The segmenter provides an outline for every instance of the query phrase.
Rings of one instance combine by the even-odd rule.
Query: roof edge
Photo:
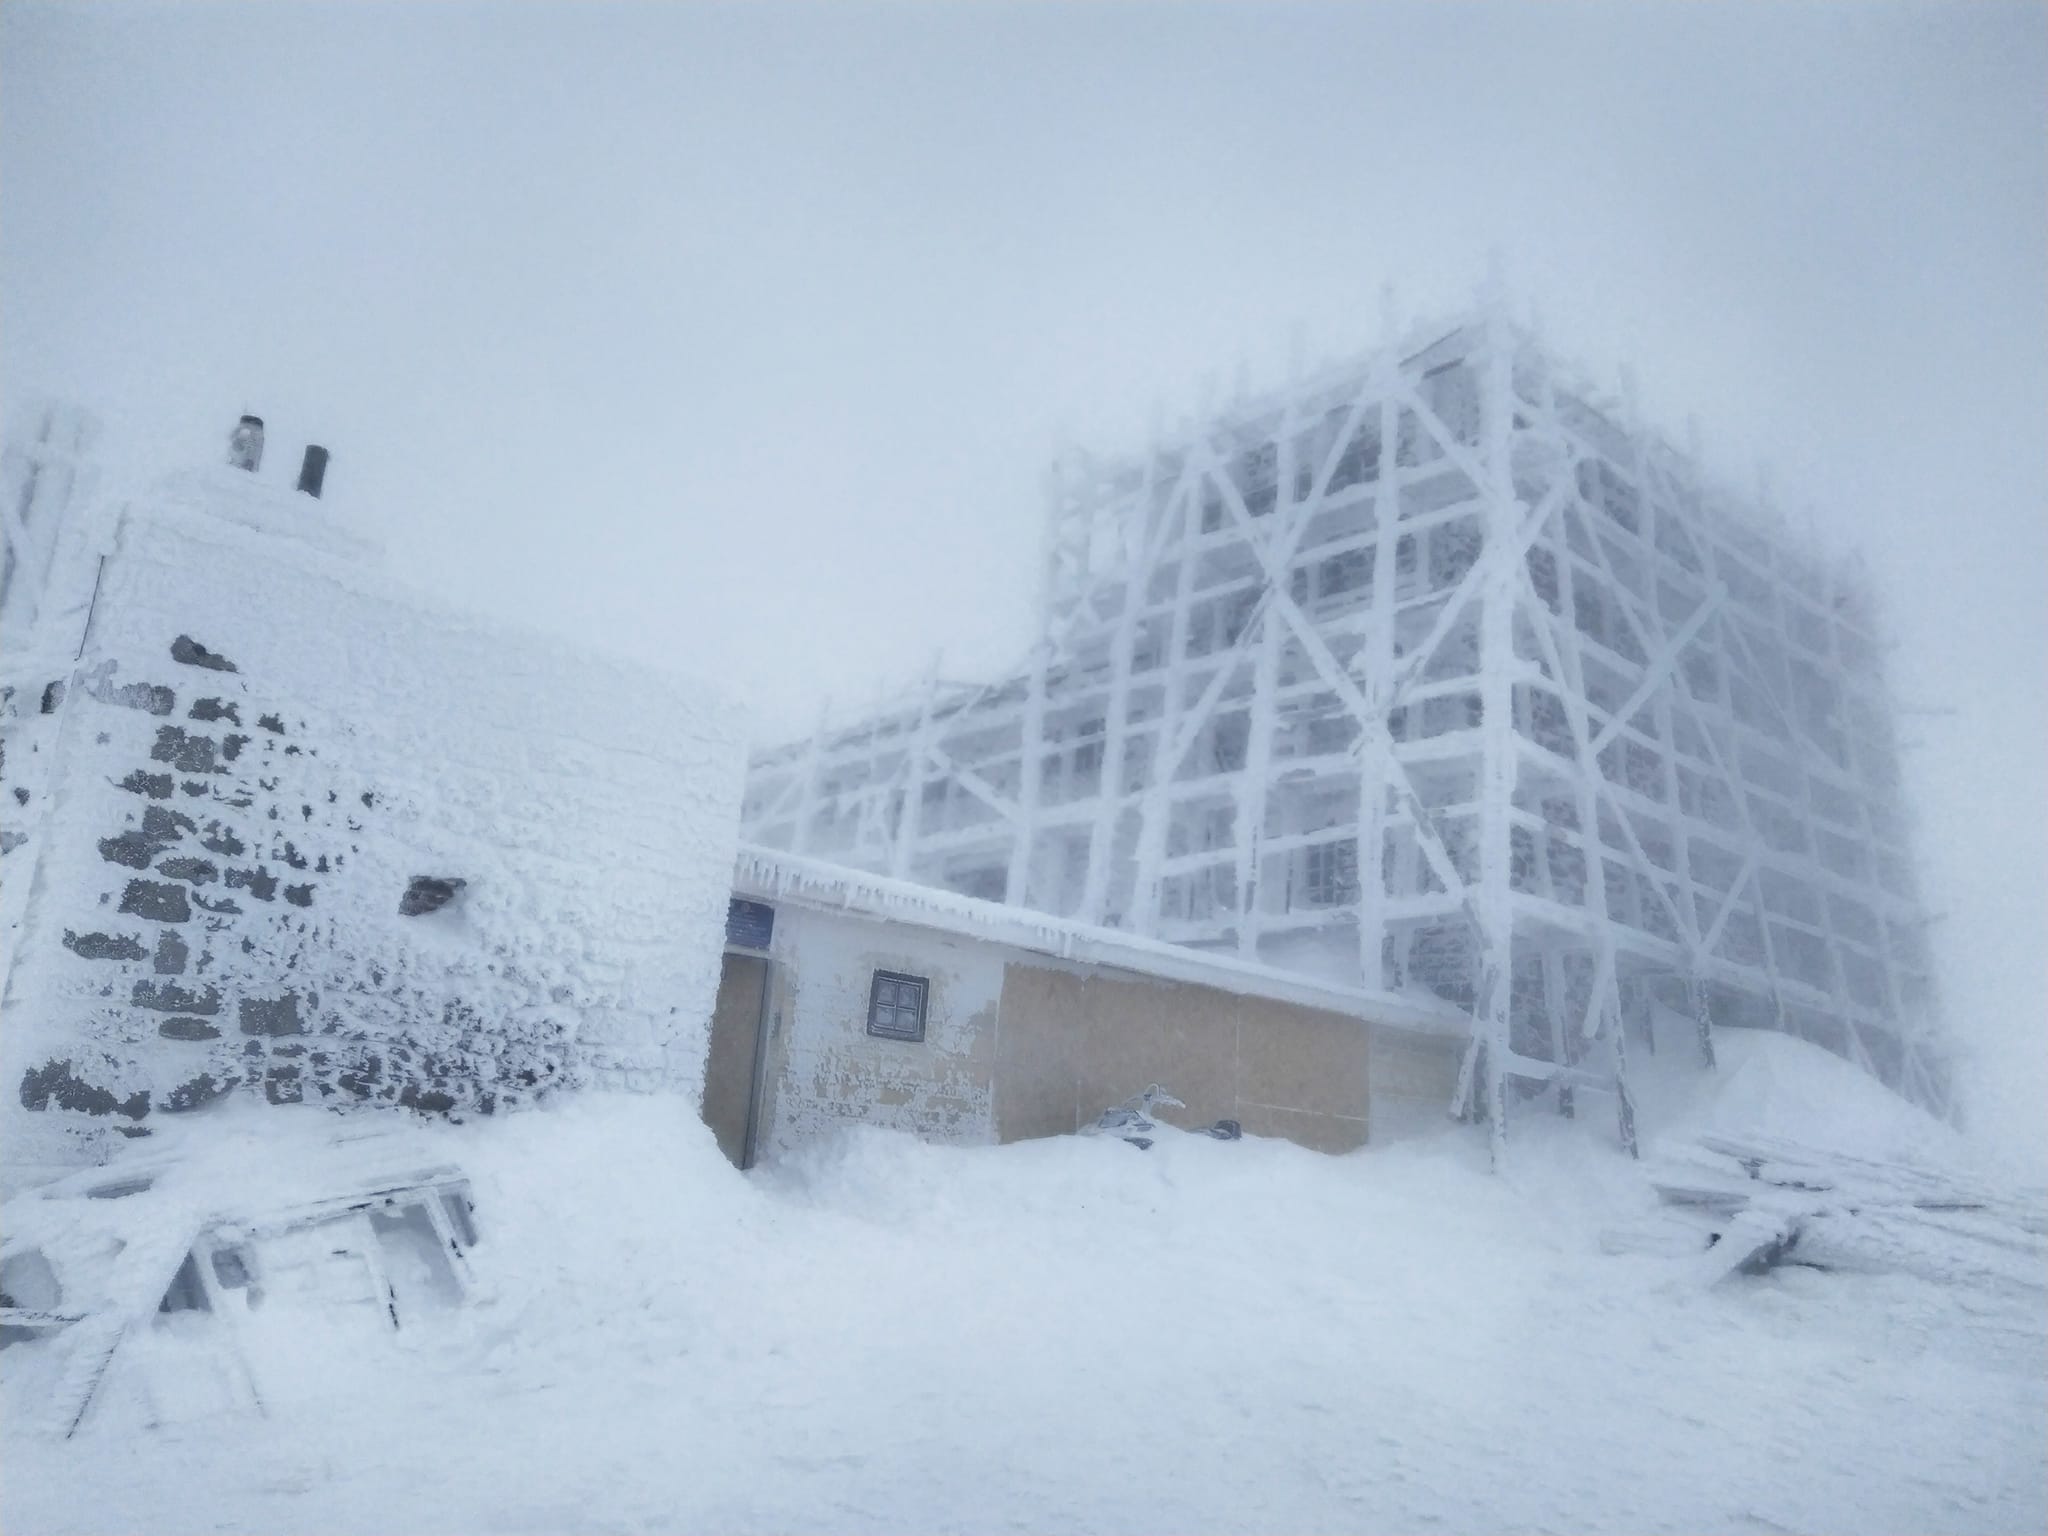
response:
[[[990,941],[1068,961],[1092,964],[1350,1015],[1376,1024],[1425,1035],[1463,1039],[1469,1031],[1469,1015],[1450,1003],[1329,982],[1264,964],[990,901],[743,842],[735,863],[735,890],[742,895],[789,901],[818,910],[887,918],[934,930]]]

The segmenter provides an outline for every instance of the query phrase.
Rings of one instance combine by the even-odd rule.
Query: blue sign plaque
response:
[[[726,946],[734,948],[766,951],[771,945],[775,909],[769,904],[732,897],[729,902],[726,930]]]

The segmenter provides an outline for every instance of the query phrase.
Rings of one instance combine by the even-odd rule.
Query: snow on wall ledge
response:
[[[106,516],[90,611],[83,592],[0,681],[0,799],[5,809],[5,1114],[17,1159],[70,1162],[113,1129],[146,1136],[152,1115],[189,1112],[230,1092],[277,1101],[391,1105],[456,1115],[510,1108],[572,1084],[634,1089],[699,1087],[734,852],[744,759],[738,708],[696,684],[575,654],[553,642],[443,612],[383,576],[374,550],[341,533],[325,506],[226,469],[189,476]]]

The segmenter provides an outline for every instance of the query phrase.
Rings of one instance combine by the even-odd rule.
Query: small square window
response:
[[[916,1042],[924,1041],[928,979],[883,971],[876,971],[873,978],[866,1031],[872,1036]]]

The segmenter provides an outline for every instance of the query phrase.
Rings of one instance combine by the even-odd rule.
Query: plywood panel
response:
[[[1202,987],[1099,975],[1089,978],[1085,993],[1087,1026],[1081,1058],[1080,1089],[1086,1119],[1137,1094],[1156,1081],[1186,1103],[1186,1108],[1161,1111],[1170,1123],[1191,1127],[1233,1117],[1236,1095],[1238,1012],[1242,1000],[1228,993]]]
[[[1240,1067],[1239,1094],[1242,1101],[1318,1113],[1365,1118],[1368,1112],[1369,1028],[1363,1020],[1326,1012],[1247,1000],[1239,1055]]]
[[[1084,977],[1065,971],[1013,963],[1006,966],[999,1008],[994,1094],[997,1137],[1003,1141],[1069,1133],[1081,1125],[1080,1062],[1088,1025]]]
[[[1282,1136],[1320,1150],[1345,1152],[1367,1140],[1372,1038],[1368,1024],[1355,1018],[1196,986],[1116,973],[1092,973],[1019,959],[1005,966],[995,1078],[996,1126],[999,1141],[1071,1132],[1155,1082],[1186,1102],[1186,1108],[1161,1111],[1168,1122],[1192,1129],[1235,1118],[1249,1133]]]

